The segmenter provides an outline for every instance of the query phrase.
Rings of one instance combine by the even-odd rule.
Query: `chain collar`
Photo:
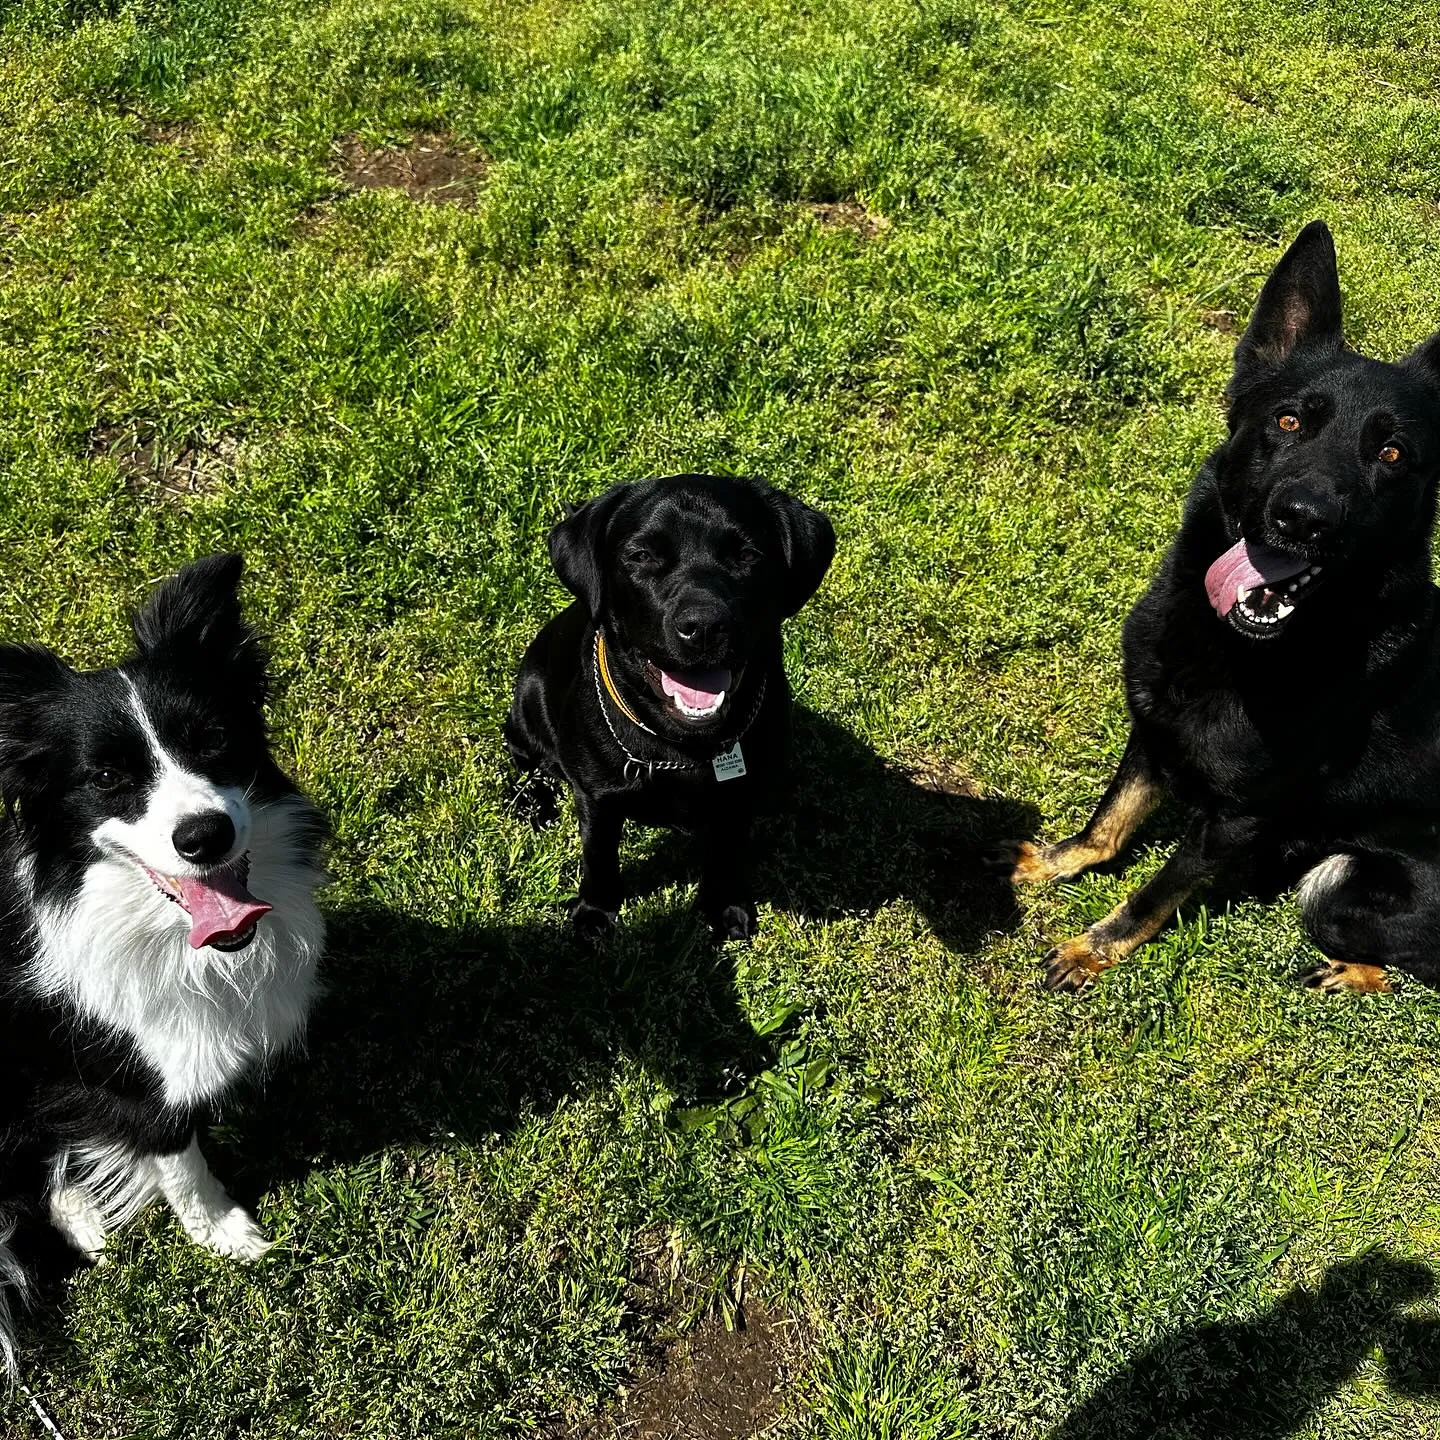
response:
[[[627,782],[638,780],[643,774],[647,779],[657,771],[681,772],[688,771],[704,771],[713,761],[652,760],[636,756],[620,737],[605,699],[607,693],[614,705],[626,719],[646,734],[661,740],[654,730],[643,722],[623,699],[614,683],[609,670],[602,628],[597,626],[594,632],[592,671],[598,705],[612,739],[625,757],[623,773]],[[763,676],[760,688],[744,725],[724,748],[728,749],[737,744],[755,721],[766,696],[766,682]]]

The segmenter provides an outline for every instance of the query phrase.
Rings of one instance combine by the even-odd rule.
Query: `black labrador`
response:
[[[1440,456],[1440,335],[1395,364],[1366,358],[1344,344],[1335,249],[1326,226],[1309,224],[1270,274],[1235,356],[1226,440],[1211,454],[1192,485],[1180,529],[1153,581],[1125,621],[1122,645],[1132,732],[1118,771],[1085,829],[1054,845],[1017,844],[1001,859],[1018,882],[1061,880],[1114,858],[1165,793],[1190,812],[1184,840],[1160,872],[1108,916],[1049,953],[1049,988],[1076,991],[1156,934],[1195,888],[1231,865],[1301,880],[1300,899],[1307,932],[1326,958],[1306,982],[1327,991],[1388,989],[1384,966],[1400,968],[1431,984],[1440,982],[1440,598],[1430,578]]]
[[[835,532],[824,514],[756,480],[689,474],[615,486],[577,508],[549,534],[549,551],[557,574],[577,600],[542,629],[524,655],[504,735],[510,755],[524,776],[570,784],[583,837],[582,879],[570,916],[581,933],[600,934],[613,925],[622,901],[619,848],[624,821],[679,828],[697,836],[703,856],[697,904],[719,939],[748,939],[756,924],[748,858],[753,818],[783,790],[788,756],[790,692],[782,662],[781,622],[799,611],[819,586],[834,555]],[[539,819],[554,808],[541,794]]]

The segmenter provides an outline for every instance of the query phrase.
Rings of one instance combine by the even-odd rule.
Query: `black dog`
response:
[[[1307,931],[1328,960],[1306,982],[1326,990],[1388,989],[1383,966],[1397,966],[1430,983],[1440,983],[1440,622],[1430,556],[1440,452],[1440,335],[1395,365],[1360,356],[1342,342],[1340,289],[1331,234],[1317,221],[1305,229],[1269,277],[1235,357],[1227,439],[1207,460],[1192,487],[1178,537],[1124,628],[1125,675],[1133,730],[1118,772],[1084,831],[1053,846],[1011,846],[1012,877],[1023,882],[1062,879],[1113,858],[1167,790],[1191,812],[1183,843],[1157,876],[1102,921],[1050,953],[1046,984],[1075,991],[1156,934],[1195,887],[1236,861],[1306,875],[1299,892]]]
[[[703,848],[698,906],[720,938],[746,939],[757,922],[750,890],[748,846],[753,815],[782,787],[787,759],[790,693],[782,662],[781,621],[797,612],[817,589],[834,555],[834,531],[824,515],[760,482],[726,477],[682,475],[617,486],[579,507],[550,533],[549,551],[558,576],[578,600],[544,627],[525,653],[504,737],[520,771],[567,781],[573,789],[583,842],[582,880],[570,917],[580,930],[594,934],[611,926],[622,902],[618,852],[624,820],[693,831]]]

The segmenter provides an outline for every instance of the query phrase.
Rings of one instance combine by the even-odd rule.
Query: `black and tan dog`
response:
[[[682,475],[617,486],[577,508],[548,538],[554,569],[577,600],[543,628],[524,655],[504,736],[512,758],[523,774],[567,781],[573,790],[583,844],[582,880],[570,916],[582,932],[601,933],[615,921],[622,900],[618,851],[625,820],[695,833],[703,853],[698,905],[720,939],[748,939],[757,923],[748,868],[753,816],[782,788],[788,749],[790,693],[782,662],[781,622],[798,611],[817,589],[834,555],[835,535],[825,515],[757,481],[702,475]]]
[[[1334,247],[1324,224],[1306,227],[1269,277],[1235,355],[1227,436],[1193,483],[1178,537],[1124,627],[1125,682],[1133,730],[1119,769],[1094,815],[1079,835],[1045,847],[1019,843],[1002,859],[1018,882],[1057,881],[1114,858],[1166,792],[1191,816],[1182,843],[1160,872],[1107,917],[1050,953],[1046,984],[1075,991],[1155,935],[1194,888],[1234,863],[1278,862],[1298,877],[1306,930],[1327,959],[1306,982],[1329,991],[1388,989],[1384,967],[1399,967],[1430,983],[1440,983],[1440,609],[1430,575],[1440,444],[1440,335],[1396,364],[1369,359],[1345,347]]]

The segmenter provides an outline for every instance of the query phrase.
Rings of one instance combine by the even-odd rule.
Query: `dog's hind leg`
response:
[[[1305,875],[1297,892],[1305,930],[1327,959],[1305,977],[1305,985],[1326,992],[1377,993],[1391,989],[1386,967],[1399,968],[1432,987],[1440,987],[1440,864],[1406,855],[1363,853],[1332,855]]]
[[[149,1156],[161,1192],[192,1240],[215,1253],[247,1261],[261,1258],[273,1245],[247,1210],[234,1201],[215,1178],[192,1136],[186,1149],[175,1154]]]
[[[503,727],[504,743],[516,772],[508,786],[507,799],[512,812],[538,830],[552,823],[558,815],[558,798],[556,784],[550,772],[552,757],[525,719],[526,691],[519,692]]]
[[[749,941],[757,929],[757,912],[751,895],[750,828],[748,824],[716,825],[702,835],[702,868],[696,904],[718,941]]]
[[[520,772],[511,777],[506,790],[506,801],[511,813],[537,831],[543,830],[555,821],[559,813],[559,796],[556,782],[538,769],[527,772]]]
[[[1123,960],[1160,931],[1195,888],[1214,876],[1229,860],[1253,843],[1261,827],[1250,817],[1199,818],[1158,874],[1082,935],[1053,948],[1047,956],[1046,989],[1077,992],[1103,970]]]
[[[1015,883],[1040,883],[1071,878],[1094,866],[1113,859],[1159,803],[1164,788],[1142,744],[1132,731],[1119,767],[1087,825],[1077,834],[1047,847],[1028,841],[1011,842],[993,852],[992,863],[996,869],[1008,870],[1009,878]]]

